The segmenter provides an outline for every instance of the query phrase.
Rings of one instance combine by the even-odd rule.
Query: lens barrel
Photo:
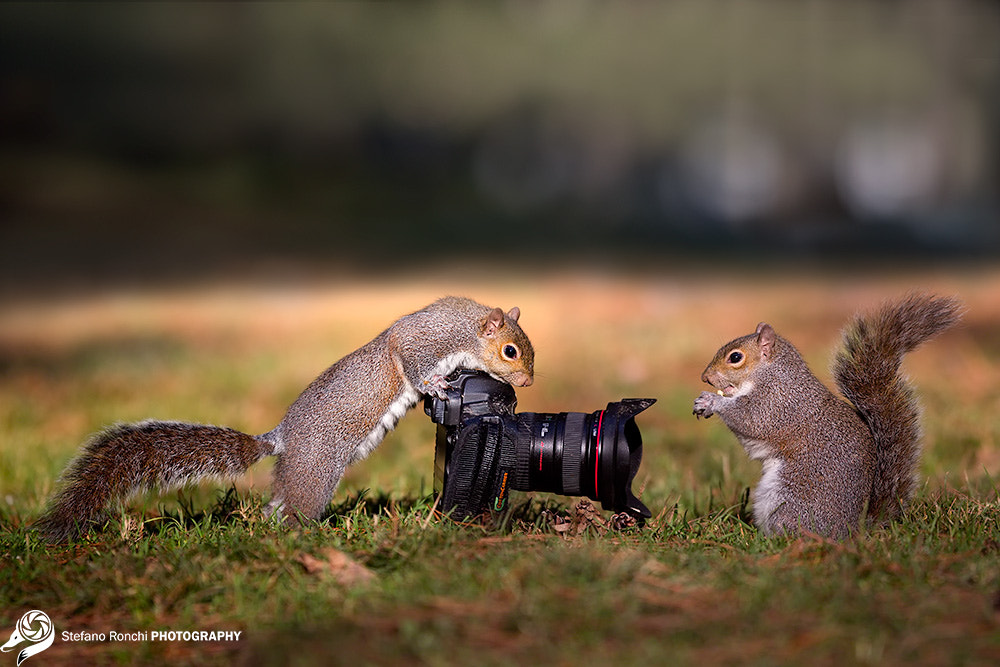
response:
[[[641,435],[633,418],[654,403],[656,399],[625,399],[618,402],[609,403],[605,409],[591,413],[565,412],[556,414],[538,413],[523,413],[516,415],[519,433],[528,435],[517,438],[516,444],[518,463],[528,463],[528,478],[526,483],[515,477],[513,488],[526,491],[546,491],[568,496],[586,496],[601,503],[604,509],[616,512],[626,511],[638,517],[649,518],[652,513],[632,494],[631,485],[641,463],[642,451]]]

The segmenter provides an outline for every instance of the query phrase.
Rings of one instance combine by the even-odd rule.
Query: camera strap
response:
[[[515,428],[512,433],[504,429],[501,436],[501,429],[497,429],[499,451],[498,459],[498,469],[495,477],[496,483],[490,503],[492,509],[498,511],[504,509],[507,503],[510,490],[516,488],[517,454],[516,440],[517,432]]]
[[[505,476],[500,472],[494,476],[494,462],[498,462],[497,449],[503,427],[501,420],[493,416],[482,418],[487,426],[482,451],[482,455],[479,470],[479,476],[476,486],[480,488],[481,498],[489,503],[490,507],[493,508],[497,499],[497,493],[505,484],[501,483],[501,478]],[[492,478],[495,482],[495,486],[491,489],[485,488]],[[492,494],[492,497],[487,497],[487,494]]]

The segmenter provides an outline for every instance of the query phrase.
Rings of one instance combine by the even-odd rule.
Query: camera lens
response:
[[[656,399],[626,399],[589,414],[576,412],[515,414],[516,398],[512,387],[482,372],[462,370],[449,377],[449,386],[444,396],[430,395],[425,400],[425,411],[438,426],[435,454],[435,489],[440,495],[440,508],[456,519],[477,515],[488,509],[499,510],[506,506],[509,490],[552,492],[572,496],[583,495],[600,502],[605,510],[628,513],[641,522],[652,514],[632,493],[631,486],[642,459],[642,439],[634,417],[654,403]]]
[[[554,413],[522,413],[517,415],[518,433],[516,440],[516,472],[511,488],[527,491],[546,491],[564,495],[582,495],[601,502],[604,509],[618,512],[627,511],[639,518],[648,518],[652,513],[632,494],[631,485],[641,462],[642,450],[641,434],[633,418],[654,403],[656,399],[626,399],[589,414],[572,412]]]

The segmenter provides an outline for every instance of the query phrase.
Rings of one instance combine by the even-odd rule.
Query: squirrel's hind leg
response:
[[[273,473],[272,499],[268,505],[268,513],[279,519],[319,519],[337,487],[346,467],[346,463],[340,463],[331,458],[305,461],[290,460],[295,456],[288,451],[278,456]]]

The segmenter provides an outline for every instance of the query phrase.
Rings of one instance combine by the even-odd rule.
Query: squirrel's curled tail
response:
[[[840,390],[854,405],[873,435],[876,451],[876,468],[868,514],[874,520],[890,520],[898,517],[914,493],[921,446],[920,409],[913,388],[899,370],[903,355],[927,340],[957,323],[961,316],[962,306],[958,300],[948,297],[934,297],[923,294],[911,294],[899,301],[886,304],[875,312],[858,316],[845,327],[843,346],[833,363],[833,374]]]
[[[64,473],[61,488],[35,526],[49,542],[59,542],[74,538],[89,527],[104,520],[108,506],[146,490],[180,485],[208,477],[230,478],[240,475],[256,462],[274,452],[274,445],[266,440],[266,436],[254,437],[229,428],[177,422],[146,421],[141,423],[116,425],[94,436]]]

